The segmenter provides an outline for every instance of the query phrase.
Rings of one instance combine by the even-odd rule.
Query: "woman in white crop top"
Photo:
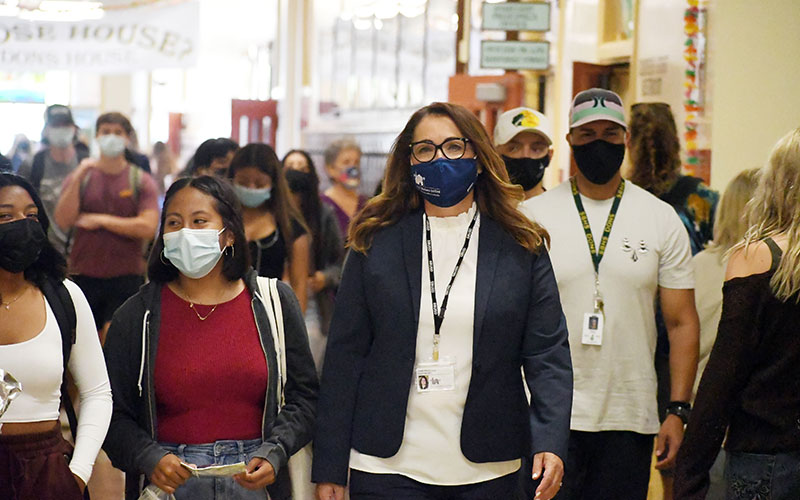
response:
[[[82,498],[109,424],[112,409],[111,392],[102,352],[89,306],[79,288],[70,281],[65,281],[65,261],[45,237],[49,223],[40,199],[31,185],[24,178],[10,174],[0,174],[0,367],[21,383],[22,391],[0,418],[0,498],[13,500],[30,498],[70,500]],[[71,347],[68,368],[80,392],[81,409],[74,449],[62,436],[59,423],[61,387],[64,373],[61,331],[54,310],[61,311],[61,304],[52,304],[58,294],[45,298],[43,286],[62,287],[62,282],[70,296],[76,317],[75,342]]]

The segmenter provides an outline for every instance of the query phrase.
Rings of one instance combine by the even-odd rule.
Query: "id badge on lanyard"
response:
[[[415,370],[416,389],[418,393],[426,393],[456,390],[455,372],[456,360],[450,357],[442,357],[437,361],[429,359],[425,362],[418,363]]]
[[[426,242],[434,327],[433,348],[432,357],[423,362],[417,362],[415,369],[415,385],[418,393],[430,393],[456,390],[456,360],[452,357],[440,357],[440,343],[441,329],[451,289],[467,251],[478,216],[478,210],[476,209],[466,233],[465,240],[450,279],[440,309],[436,296],[434,262],[430,223],[426,214],[425,223]]]
[[[584,314],[582,334],[582,344],[587,345],[594,345],[598,346],[602,345],[604,321],[604,310],[603,312],[604,303],[599,288],[599,278],[596,274],[594,296],[593,302],[594,304],[593,311]]]
[[[571,184],[573,196],[585,233],[595,272],[595,276],[593,300],[593,310],[584,314],[582,333],[582,345],[602,346],[604,323],[604,301],[600,292],[599,271],[599,266],[605,252],[610,234],[625,188],[625,181],[621,180],[605,225],[599,249],[596,249],[588,218],[582,203],[575,179],[573,177]]]

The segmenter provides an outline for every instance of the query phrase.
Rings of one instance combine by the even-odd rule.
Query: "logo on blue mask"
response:
[[[440,158],[432,161],[411,166],[411,176],[416,188],[428,202],[440,207],[448,207],[456,205],[464,199],[472,190],[478,175],[477,162],[476,158],[465,158],[453,160],[445,158]]]

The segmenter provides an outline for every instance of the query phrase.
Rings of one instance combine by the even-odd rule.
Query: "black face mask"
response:
[[[623,162],[625,151],[625,144],[615,144],[599,139],[583,145],[577,146],[571,146],[577,166],[580,171],[591,183],[600,185],[605,184],[610,181],[619,170]]]
[[[511,183],[521,185],[525,192],[533,188],[541,182],[545,170],[550,162],[550,156],[546,155],[542,158],[537,159],[529,158],[511,158],[504,155],[502,157],[505,163]]]
[[[312,191],[314,187],[314,179],[312,174],[298,170],[292,169],[285,169],[285,175],[288,184],[291,191],[297,193],[307,193]]]
[[[26,218],[0,225],[0,268],[13,273],[18,273],[25,270],[36,261],[47,238],[41,225],[38,221]]]

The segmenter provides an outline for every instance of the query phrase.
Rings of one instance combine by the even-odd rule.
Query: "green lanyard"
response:
[[[605,252],[607,246],[610,233],[624,192],[625,184],[624,178],[620,183],[619,187],[615,195],[609,215],[605,224],[603,233],[599,248],[596,247],[587,215],[580,196],[575,179],[571,178],[571,187],[574,200],[577,209],[584,229],[586,238],[589,248],[595,272],[595,312],[602,312],[603,308],[603,302],[599,292],[599,266]]]

